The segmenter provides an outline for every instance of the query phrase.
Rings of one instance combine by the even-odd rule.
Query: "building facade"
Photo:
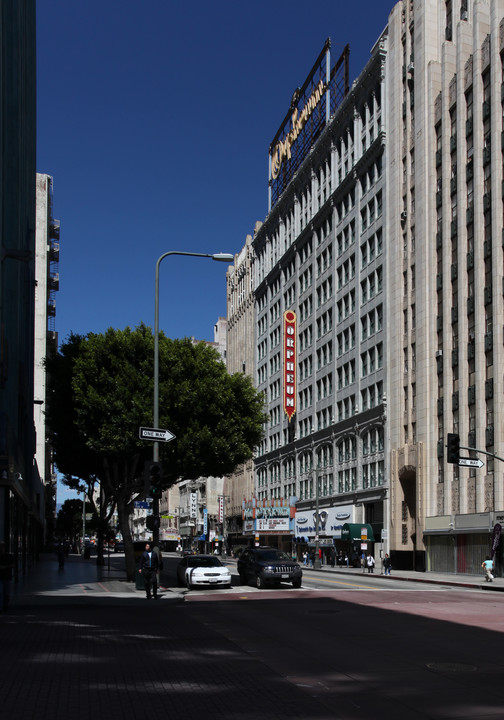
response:
[[[253,274],[254,263],[253,236],[247,235],[244,247],[235,257],[234,263],[227,270],[227,369],[230,374],[239,373],[247,374],[254,379],[255,375],[255,346]],[[248,539],[243,533],[243,503],[245,499],[253,497],[255,485],[254,463],[252,459],[238,467],[232,475],[225,478],[224,487],[225,514],[226,520],[225,534],[228,544],[228,549],[232,551],[234,547],[246,544]],[[255,226],[254,237],[262,225],[259,221]]]
[[[381,541],[387,514],[388,473],[386,467],[386,296],[388,239],[385,231],[386,209],[385,116],[384,112],[386,35],[381,36],[372,51],[371,58],[357,80],[334,103],[332,83],[342,59],[329,71],[328,44],[315,65],[322,69],[310,75],[299,96],[293,98],[287,129],[278,132],[270,151],[270,186],[271,210],[254,239],[254,282],[256,325],[255,377],[257,386],[265,393],[270,420],[255,460],[257,509],[296,507],[289,529],[263,531],[260,522],[259,540],[298,554],[313,543],[333,548],[343,542],[340,534],[344,523],[366,525],[368,541]],[[286,319],[292,322],[296,356],[293,363],[288,362],[290,350],[285,348]],[[289,152],[297,160],[290,174],[284,167]],[[292,382],[291,397],[291,411],[287,411],[285,394],[288,383]],[[296,155],[294,142],[304,143],[307,152]],[[306,139],[301,134],[312,124],[314,133]],[[341,82],[346,85],[347,71],[342,72]],[[347,551],[358,553],[352,542]]]
[[[388,133],[387,174],[387,201],[388,235],[397,240],[389,250],[389,318],[389,409],[391,500],[391,546],[410,568],[477,573],[485,556],[491,552],[492,531],[503,511],[503,467],[504,417],[497,401],[503,391],[503,181],[504,47],[504,2],[498,0],[417,0],[398,3],[390,14],[388,31],[387,86],[387,125],[396,131]],[[483,459],[484,468],[448,464],[445,450],[447,433],[460,434],[461,456]],[[495,558],[502,573],[501,553],[498,547]]]
[[[286,124],[276,136],[270,151],[270,210],[253,243],[256,345],[255,382],[265,393],[270,421],[255,461],[255,490],[248,509],[250,534],[257,538],[254,507],[296,507],[289,531],[261,533],[260,540],[291,550],[316,543],[331,546],[350,541],[352,553],[369,547],[376,556],[389,551],[395,568],[477,573],[485,556],[491,552],[502,575],[501,523],[504,518],[503,458],[504,418],[497,401],[503,392],[504,294],[503,266],[504,0],[402,0],[392,7],[387,26],[377,41],[367,65],[335,106],[330,98],[332,74],[319,81],[313,75],[293,97]],[[446,434],[460,435],[461,464],[447,462]],[[307,138],[302,136],[307,125],[314,126]]]
[[[0,44],[3,52],[0,73],[0,125],[2,129],[0,155],[0,241],[1,249],[0,301],[0,540],[5,541],[16,562],[15,574],[22,573],[35,557],[43,540],[43,490],[34,460],[36,446],[34,423],[34,311],[35,265],[36,85],[35,0],[9,0],[0,4]]]
[[[36,437],[36,450],[35,457],[36,465],[44,490],[44,506],[46,541],[53,539],[56,511],[56,479],[51,446],[48,441],[45,414],[47,399],[47,374],[45,364],[46,357],[55,355],[57,351],[58,339],[55,327],[56,304],[55,295],[59,288],[59,252],[60,222],[53,217],[53,179],[47,174],[36,174],[36,228],[35,285],[34,394],[34,418]]]

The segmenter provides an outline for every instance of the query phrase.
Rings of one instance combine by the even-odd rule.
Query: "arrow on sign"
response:
[[[150,440],[168,442],[175,438],[175,435],[166,429],[158,429],[152,428],[140,427],[139,432],[139,439]]]
[[[478,458],[459,458],[458,466],[459,465],[460,466],[480,468],[484,466],[484,462],[480,459]]]

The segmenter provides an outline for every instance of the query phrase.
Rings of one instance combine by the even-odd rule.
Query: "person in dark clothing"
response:
[[[153,551],[149,543],[147,543],[140,559],[139,572],[143,576],[147,599],[151,599],[151,591],[154,599],[158,599],[158,592],[157,573],[159,569],[159,562],[157,553]]]
[[[5,543],[1,541],[0,546],[0,611],[4,611],[7,610],[10,598],[10,586],[12,575],[12,570],[14,567],[14,559],[12,555],[7,552],[7,548]]]
[[[56,552],[58,560],[59,567],[60,569],[64,568],[65,558],[67,557],[66,546],[65,542],[62,540],[60,540],[56,548]]]

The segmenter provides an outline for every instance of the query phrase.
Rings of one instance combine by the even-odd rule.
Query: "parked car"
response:
[[[124,552],[124,542],[122,541],[116,541],[113,547],[114,552],[118,553],[120,552]]]
[[[242,584],[253,584],[262,589],[269,584],[279,584],[283,581],[292,583],[293,587],[297,588],[301,587],[302,577],[302,571],[300,565],[294,561],[284,552],[276,548],[264,546],[248,548],[241,553],[237,563],[237,567],[240,578]]]
[[[210,586],[231,587],[231,574],[228,568],[224,566],[218,557],[210,555],[189,555],[181,559],[177,567],[177,582],[179,586],[185,586],[189,589],[196,587]]]

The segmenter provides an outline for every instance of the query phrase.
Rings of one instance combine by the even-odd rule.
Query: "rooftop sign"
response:
[[[302,87],[296,89],[291,102],[290,108],[270,146],[269,155],[270,176],[269,181],[270,188],[269,209],[275,204],[308,153],[314,142],[320,134],[349,90],[349,72],[348,68],[349,54],[348,44],[332,70],[330,66],[330,40],[329,38]]]

